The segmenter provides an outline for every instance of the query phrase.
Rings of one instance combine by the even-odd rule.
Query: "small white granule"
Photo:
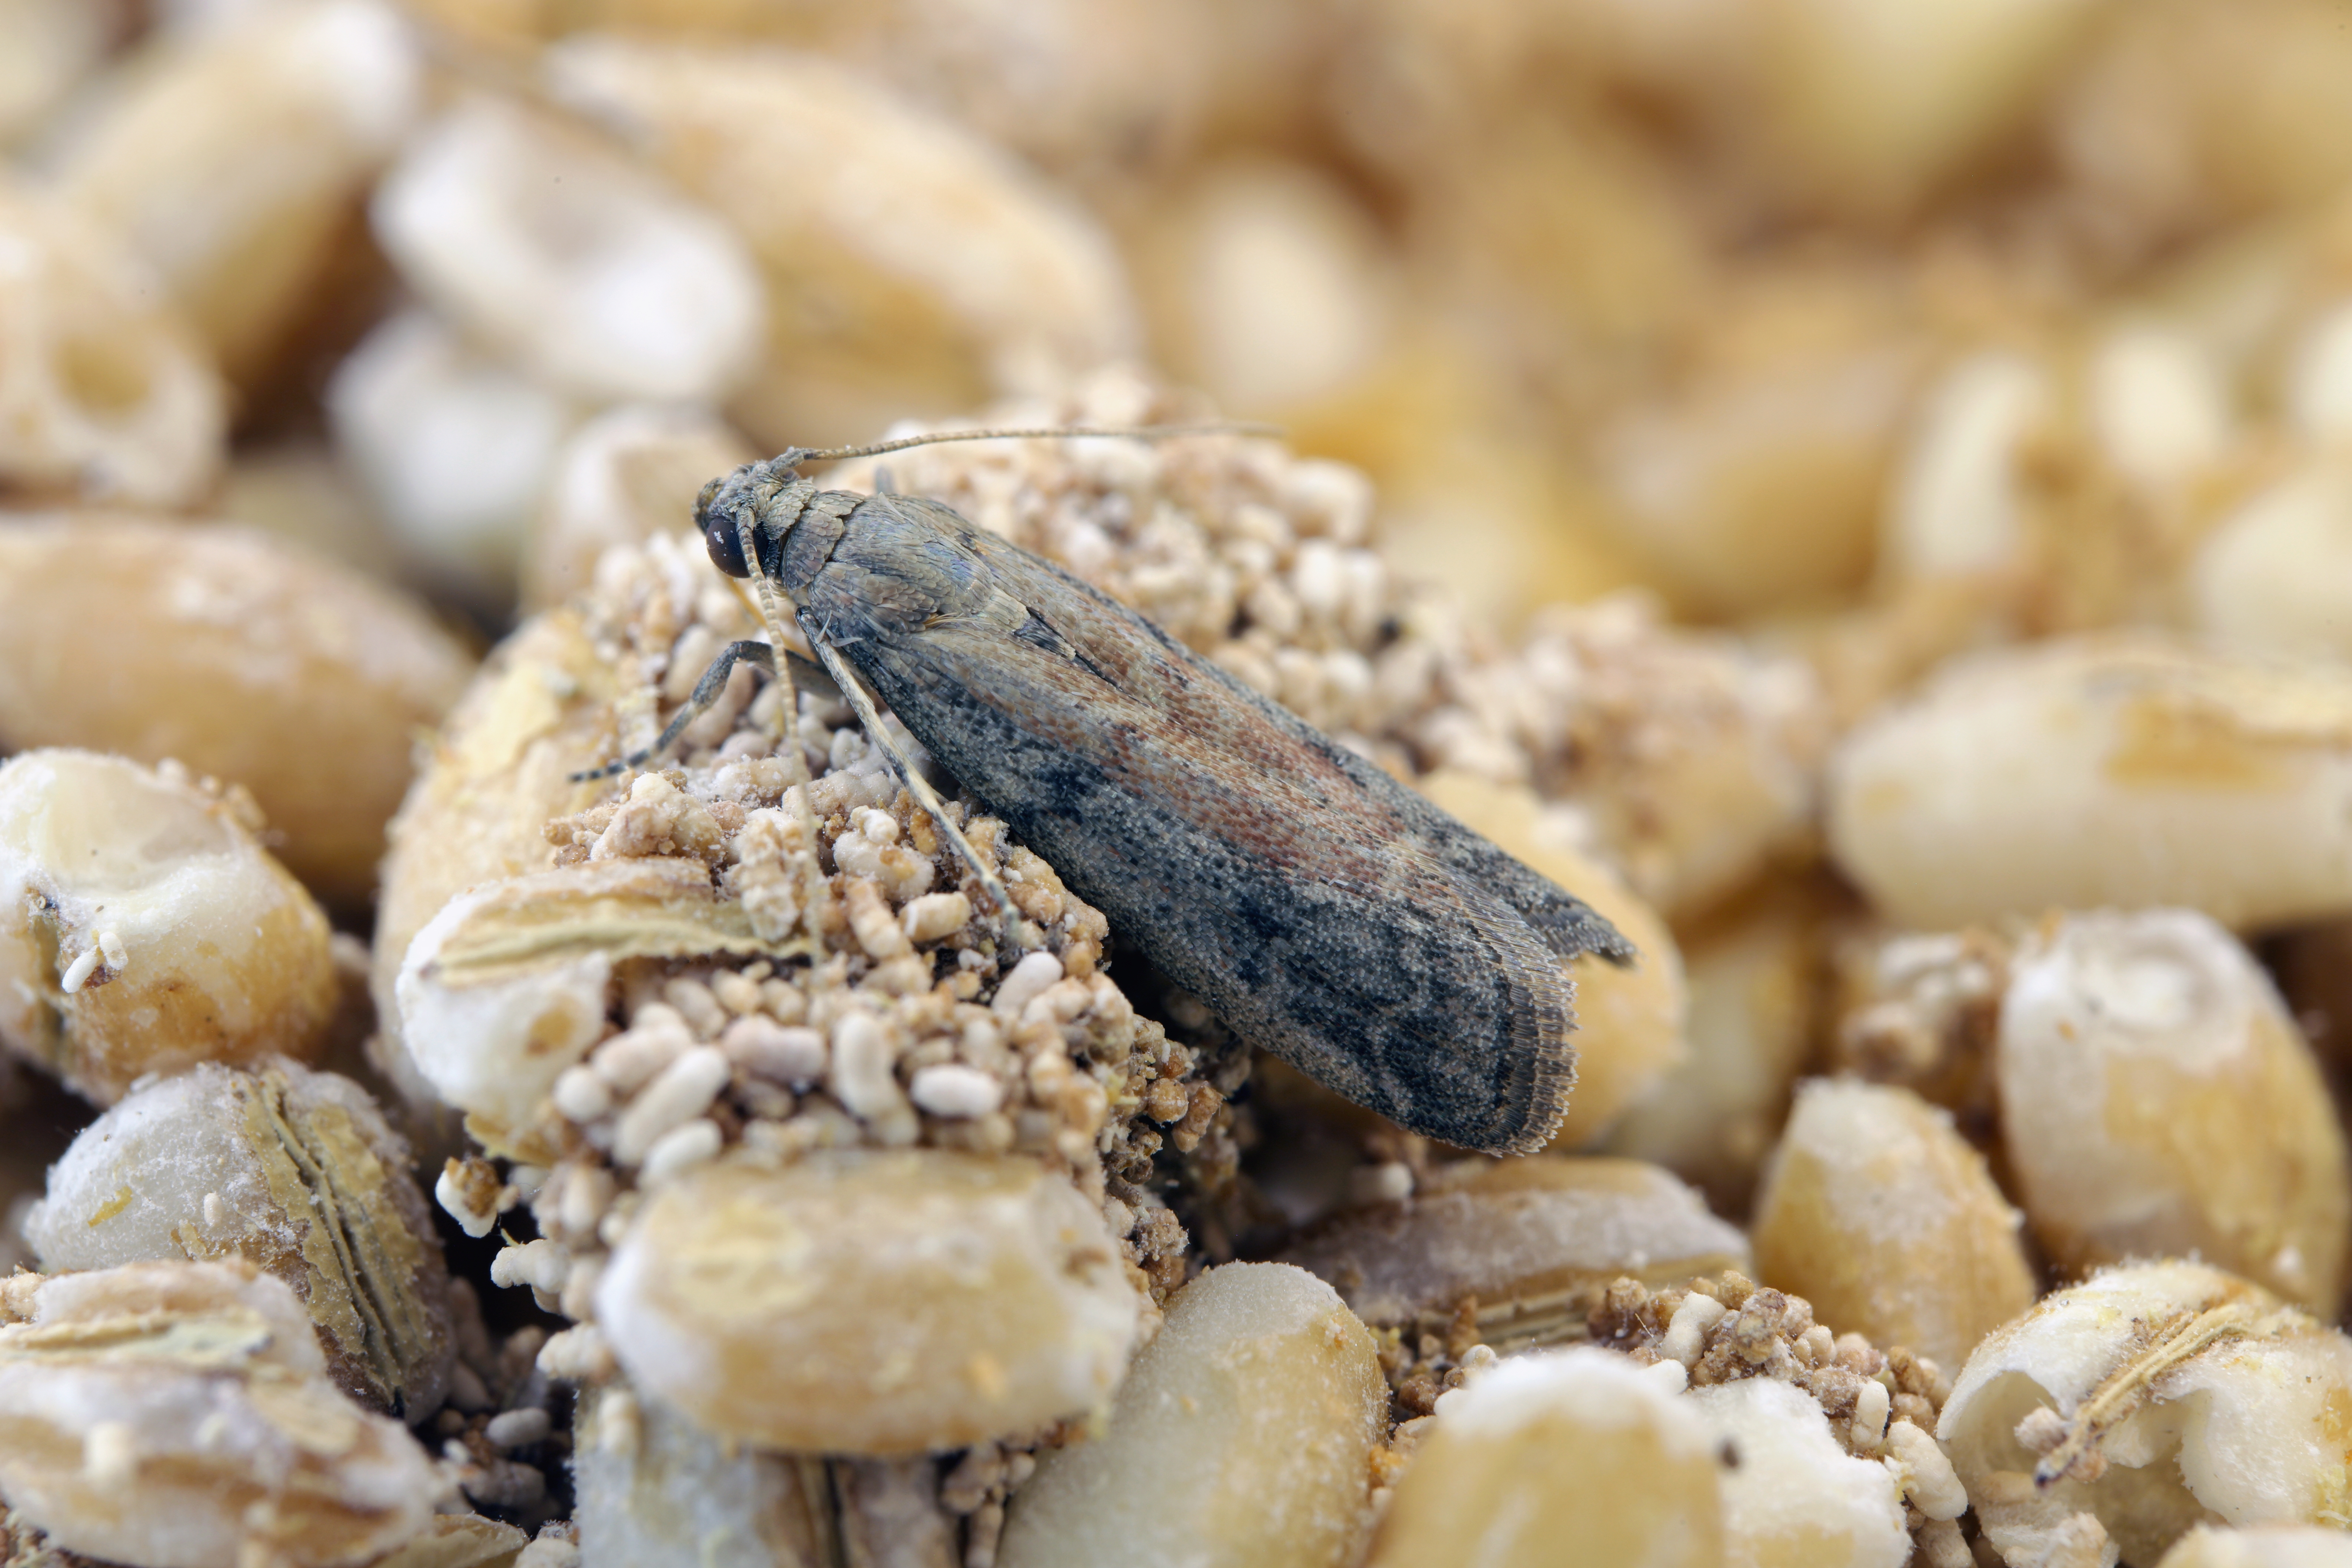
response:
[[[940,1118],[979,1118],[998,1110],[1003,1101],[1003,1089],[994,1078],[977,1068],[959,1064],[937,1064],[919,1069],[913,1077],[908,1095],[919,1109]]]

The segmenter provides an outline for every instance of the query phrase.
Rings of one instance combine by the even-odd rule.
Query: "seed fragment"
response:
[[[2126,1562],[2155,1561],[2195,1521],[2215,1519],[2231,1524],[2326,1522],[2343,1509],[2344,1409],[2352,1408],[2352,1342],[2243,1280],[2194,1263],[2167,1262],[2116,1268],[2046,1298],[2029,1314],[1989,1336],[1960,1372],[1937,1430],[1988,1538],[2011,1561],[2113,1542]]]

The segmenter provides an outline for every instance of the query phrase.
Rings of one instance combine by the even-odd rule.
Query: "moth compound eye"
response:
[[[714,479],[705,486],[697,500],[695,513],[697,526],[701,530],[711,562],[723,573],[737,579],[751,576],[751,567],[744,555],[732,509],[713,510],[713,502],[721,481]]]

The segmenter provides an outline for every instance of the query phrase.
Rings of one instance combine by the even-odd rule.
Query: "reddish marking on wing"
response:
[[[1172,653],[1153,637],[1052,575],[991,550],[992,563],[1013,590],[1115,684],[1110,688],[1060,656],[995,635],[971,648],[968,668],[992,667],[1006,688],[1030,687],[1037,699],[1023,700],[1015,690],[971,689],[1043,741],[1093,763],[1200,829],[1245,853],[1302,872],[1325,884],[1367,891],[1420,879],[1399,849],[1414,831],[1320,752],[1291,733],[1191,658]]]

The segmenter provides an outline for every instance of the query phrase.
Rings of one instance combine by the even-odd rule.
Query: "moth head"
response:
[[[783,540],[799,519],[816,486],[795,470],[809,455],[793,447],[773,458],[749,464],[705,484],[695,503],[695,521],[714,566],[730,576],[747,579],[758,566],[766,575],[774,575]],[[758,561],[745,552],[747,533]]]
[[[748,578],[751,569],[743,552],[740,531],[730,513],[713,506],[725,480],[716,477],[703,485],[695,503],[695,523],[703,535],[710,560],[723,573],[734,578]]]

